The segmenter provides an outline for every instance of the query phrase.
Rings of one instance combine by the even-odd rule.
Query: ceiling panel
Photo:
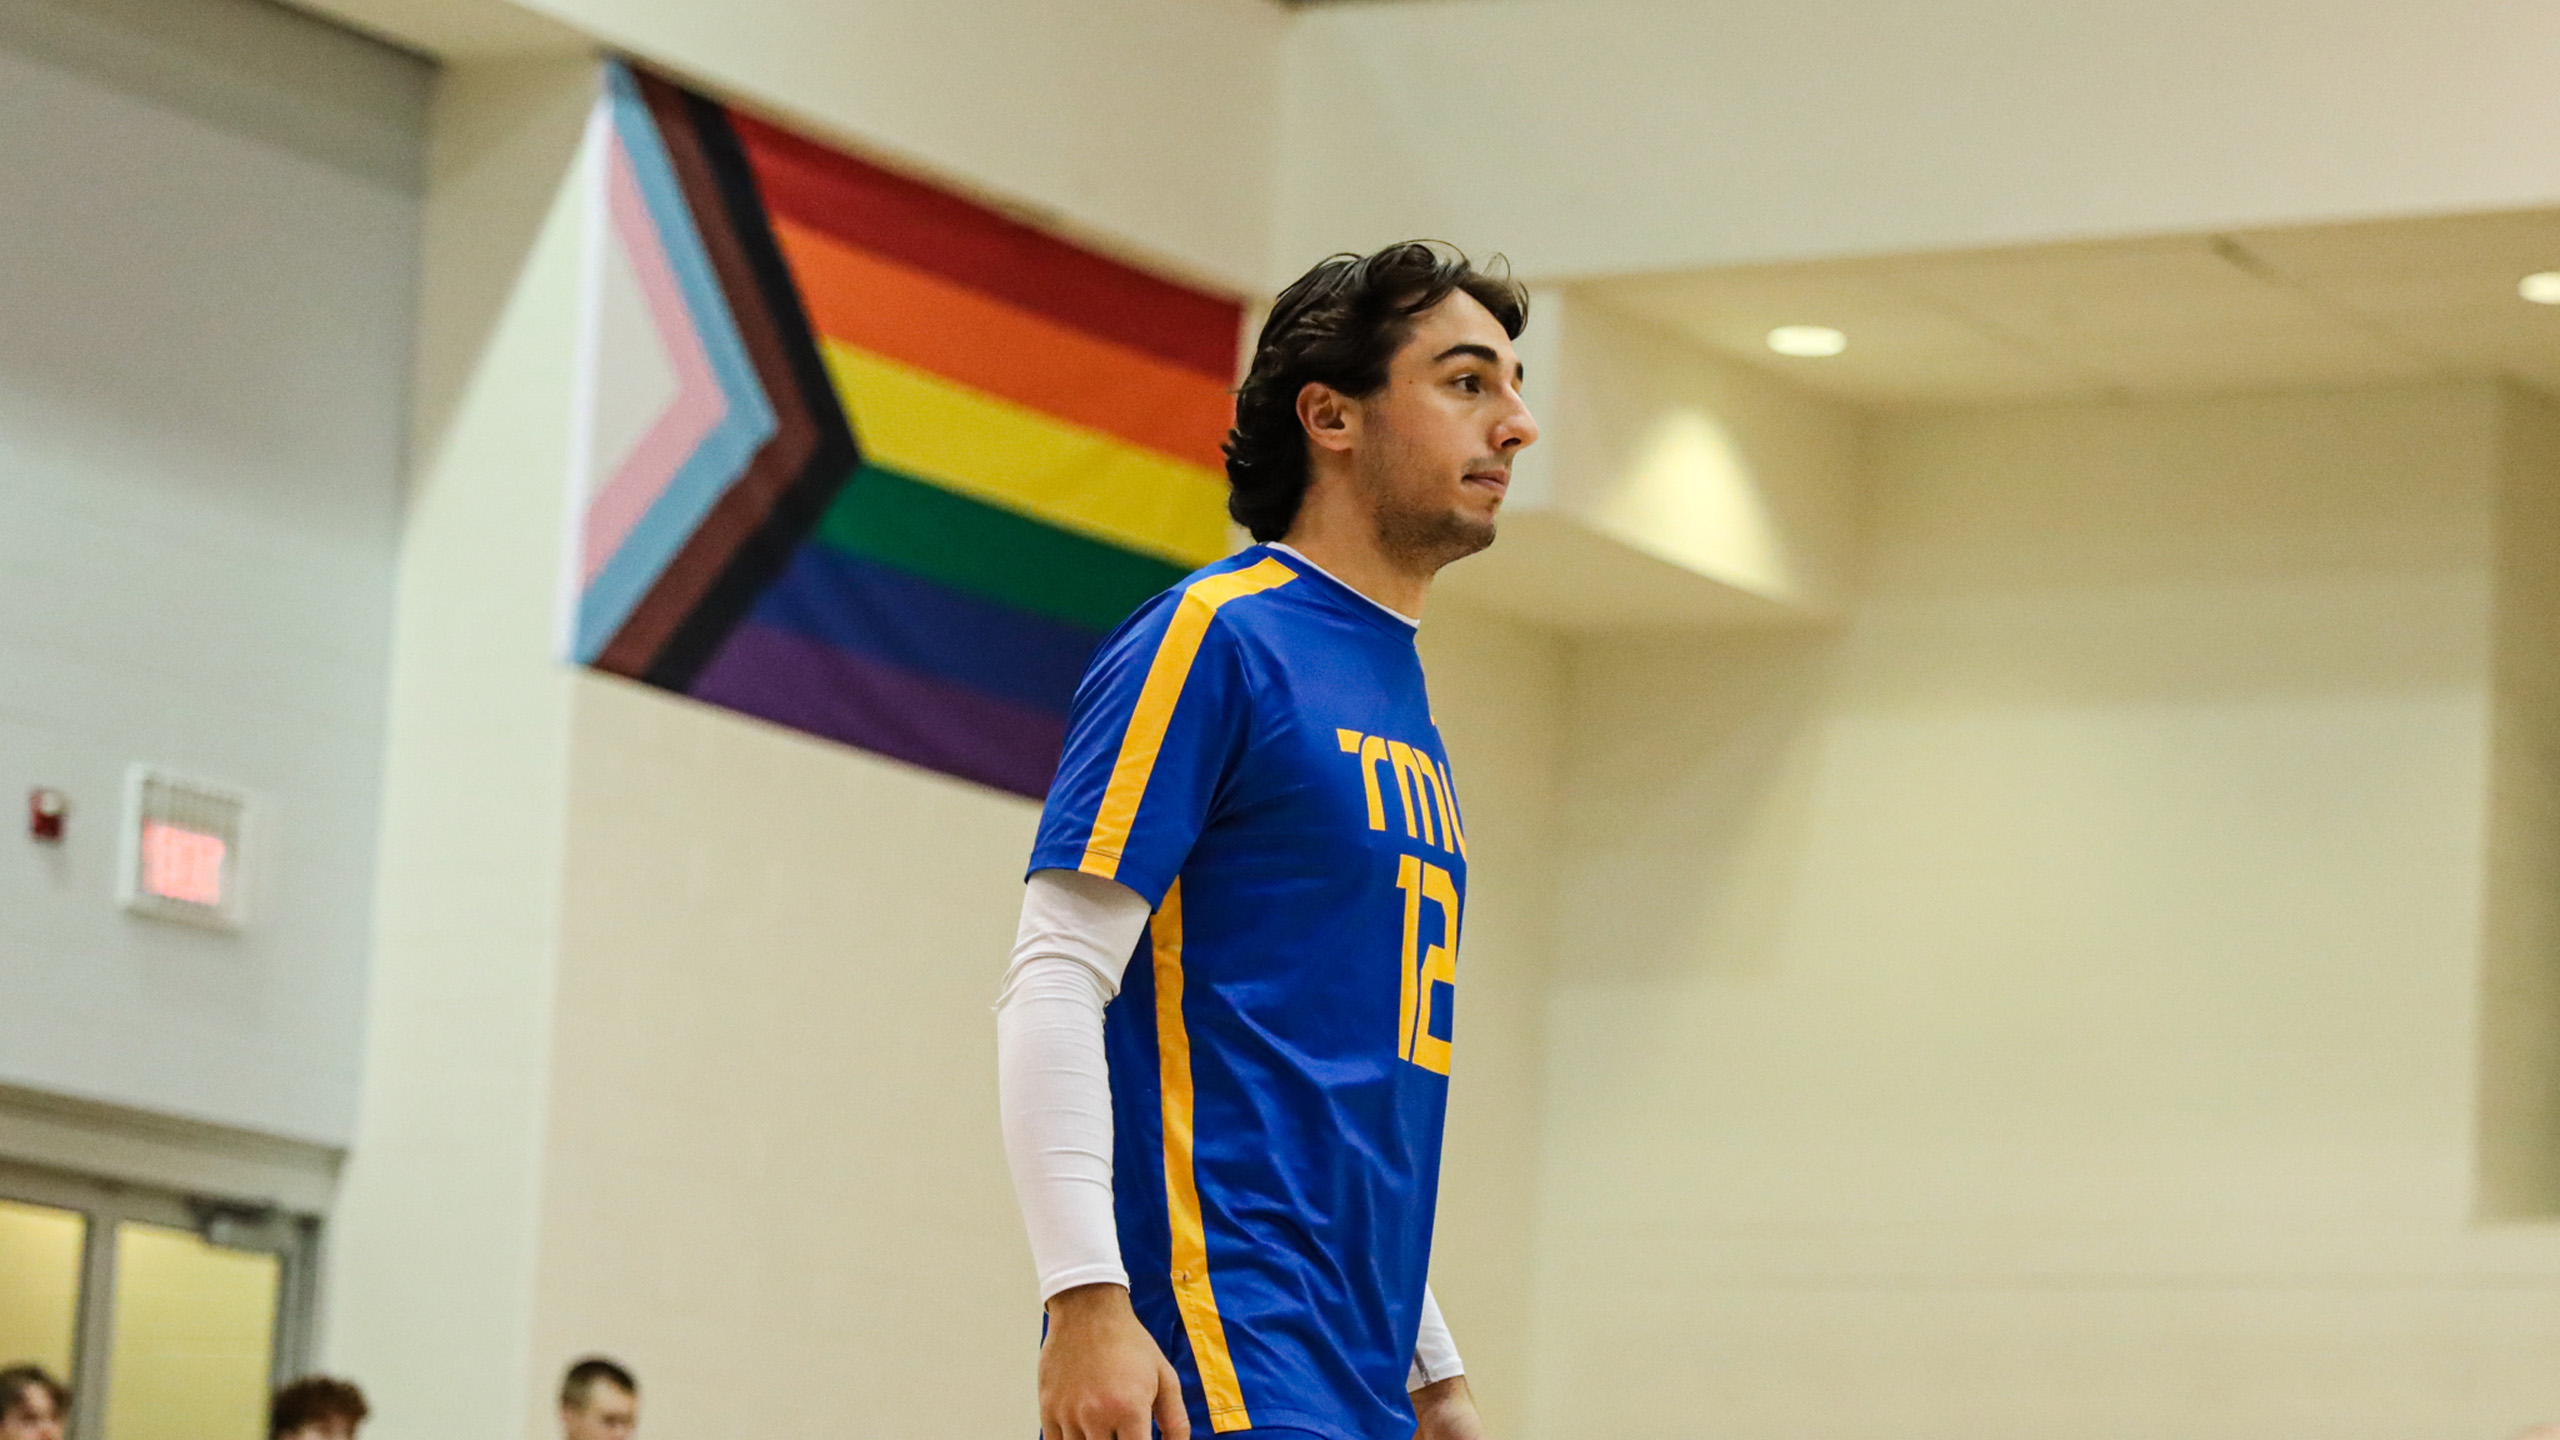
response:
[[[2022,400],[2096,392],[2103,385],[2096,373],[2056,362],[1966,315],[1901,284],[1891,272],[1868,265],[1720,271],[1668,280],[1612,284],[1601,298],[1614,308],[1653,319],[1711,348],[1821,392],[1859,401],[1896,404],[1938,403],[1985,396]],[[1791,324],[1825,325],[1855,337],[1850,351],[1833,358],[1781,357],[1765,348],[1769,330]]]
[[[2560,393],[2560,310],[2519,300],[2515,281],[2533,269],[2560,269],[2560,211],[2534,211],[1762,267],[1597,282],[1580,288],[1604,303],[1674,329],[1717,351],[1835,397],[1882,406],[1985,403],[2095,395],[2157,395],[2501,374]],[[1828,359],[1791,359],[1770,354],[1762,337],[1782,324],[1829,324],[1851,337],[1848,352]]]
[[[2516,304],[2515,282],[2527,272],[2560,269],[2560,211],[2527,212],[2234,233],[2231,240],[2289,280],[2371,312],[2423,315],[2451,306],[2475,305],[2502,310]],[[2560,307],[2539,307],[2544,314],[2560,313]]]

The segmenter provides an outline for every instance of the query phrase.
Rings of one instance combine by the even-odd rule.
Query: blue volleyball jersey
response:
[[[1145,606],[1099,647],[1083,679],[1030,864],[1113,878],[1147,898],[1155,912],[1105,1022],[1114,1111],[1116,1220],[1134,1308],[1180,1373],[1197,1431],[1297,1430],[1348,1440],[1409,1440],[1416,1422],[1405,1388],[1425,1291],[1443,1130],[1465,863],[1464,834],[1410,626],[1296,556],[1258,546],[1205,568]]]

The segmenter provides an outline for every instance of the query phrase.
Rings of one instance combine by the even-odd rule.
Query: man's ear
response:
[[[1302,387],[1297,398],[1297,414],[1311,444],[1336,451],[1349,449],[1356,437],[1359,418],[1357,402],[1324,383],[1311,381]]]

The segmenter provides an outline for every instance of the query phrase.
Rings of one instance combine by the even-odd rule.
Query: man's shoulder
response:
[[[1141,604],[1101,645],[1104,651],[1134,647],[1152,651],[1171,637],[1185,646],[1198,645],[1213,635],[1235,636],[1248,632],[1265,636],[1290,608],[1291,591],[1302,576],[1287,559],[1257,544],[1194,571]]]

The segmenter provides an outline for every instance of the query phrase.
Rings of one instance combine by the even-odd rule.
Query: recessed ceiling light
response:
[[[1789,325],[1772,329],[1766,337],[1767,347],[1778,354],[1797,357],[1825,357],[1838,355],[1845,350],[1847,343],[1846,334],[1834,328],[1808,325]],[[2554,275],[2553,279],[2560,282],[2560,275]]]
[[[2543,305],[2560,305],[2560,271],[2543,271],[2524,276],[2518,285],[2518,293],[2524,300]]]

